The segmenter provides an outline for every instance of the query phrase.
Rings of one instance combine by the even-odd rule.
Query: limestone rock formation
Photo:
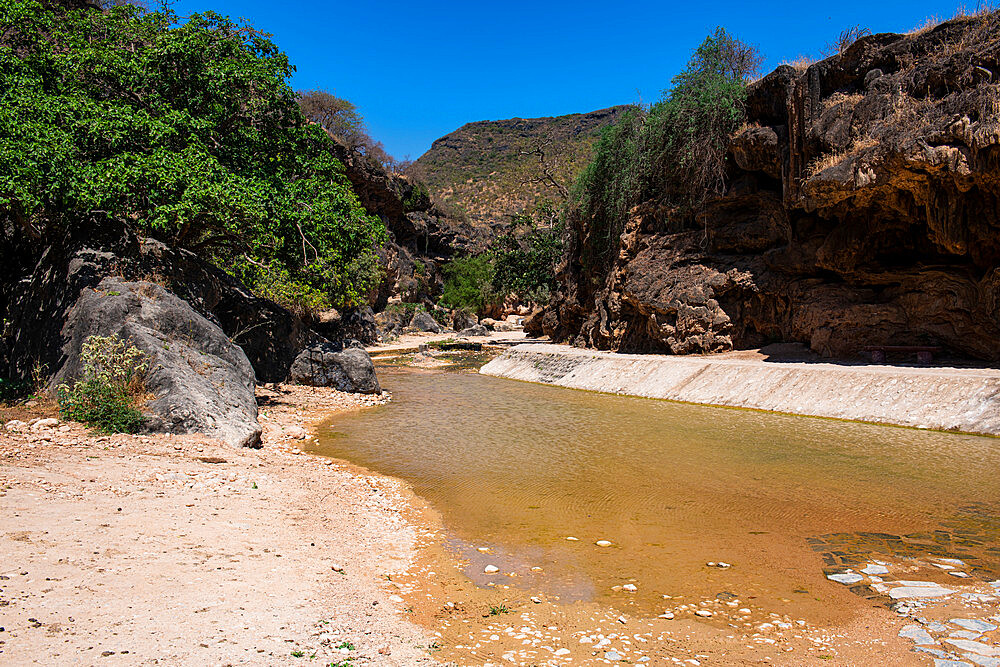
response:
[[[676,353],[703,353],[754,347],[777,341],[800,341],[824,356],[851,357],[872,344],[933,344],[961,357],[1000,361],[1000,14],[960,18],[914,34],[879,34],[861,38],[843,52],[801,70],[783,65],[748,89],[746,127],[731,141],[726,193],[710,202],[678,232],[664,232],[657,200],[637,207],[622,236],[618,255],[607,271],[596,275],[579,261],[590,240],[585,220],[574,231],[569,257],[559,271],[562,286],[552,307],[528,321],[528,331],[603,349]]]
[[[81,374],[80,351],[90,335],[117,336],[130,342],[149,356],[149,366],[144,387],[153,396],[142,409],[147,418],[146,428],[154,432],[199,433],[218,438],[234,446],[260,447],[261,428],[258,423],[254,371],[244,352],[220,328],[197,313],[188,303],[155,284],[147,282],[128,282],[112,277],[101,280],[94,288],[85,288],[68,312],[63,331],[66,342],[62,349],[62,362],[52,378],[52,386],[71,381]]]
[[[371,358],[363,348],[345,348],[329,343],[320,343],[304,349],[296,358],[291,368],[290,379],[299,384],[332,387],[341,391],[371,394],[381,392]]]

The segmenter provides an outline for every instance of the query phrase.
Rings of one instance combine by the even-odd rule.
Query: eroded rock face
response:
[[[149,367],[145,382],[146,389],[153,397],[143,408],[149,430],[154,432],[199,433],[218,438],[234,446],[259,447],[261,430],[257,420],[254,371],[244,352],[220,328],[197,313],[188,303],[155,284],[147,282],[127,282],[117,278],[105,278],[94,288],[84,289],[68,313],[63,332],[67,342],[62,348],[63,359],[52,380],[52,386],[70,382],[82,373],[80,354],[83,345],[90,336],[117,336],[130,342],[149,356]]]
[[[626,351],[703,353],[753,347],[776,341],[800,341],[825,356],[851,357],[872,344],[931,344],[961,356],[1000,361],[1000,16],[957,19],[917,35],[878,34],[860,39],[843,53],[799,71],[784,65],[749,88],[748,124],[730,146],[727,193],[711,202],[678,233],[662,233],[662,213],[654,200],[638,207],[622,236],[619,254],[606,272],[593,276],[580,263],[589,242],[585,222],[579,227],[560,276],[562,286],[553,305],[528,321],[529,330],[585,346]]]
[[[381,392],[372,360],[364,349],[356,348],[345,348],[329,343],[320,343],[303,350],[296,358],[291,368],[290,378],[294,383],[316,386],[332,387],[341,391],[370,394]]]

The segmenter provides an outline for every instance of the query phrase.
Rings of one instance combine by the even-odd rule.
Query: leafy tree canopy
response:
[[[330,136],[303,117],[288,79],[294,68],[263,32],[214,13],[195,14],[183,20],[170,10],[147,12],[128,4],[107,9],[64,9],[34,0],[6,0],[0,7],[0,216],[5,217],[4,234],[19,233],[40,239],[58,234],[97,214],[129,222],[141,231],[214,260],[254,284],[279,277],[284,287],[319,295],[322,304],[351,305],[363,302],[379,275],[371,268],[375,250],[385,239],[384,225],[364,211],[345,176],[343,166],[330,155]]]

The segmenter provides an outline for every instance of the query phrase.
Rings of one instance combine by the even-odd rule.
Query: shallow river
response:
[[[625,601],[644,613],[657,613],[665,595],[694,597],[731,595],[815,618],[837,616],[828,600],[844,598],[844,588],[825,579],[824,573],[882,557],[896,561],[933,555],[963,557],[974,577],[997,578],[999,560],[1000,440],[995,439],[606,395],[481,376],[473,372],[386,367],[378,370],[383,387],[394,394],[391,404],[338,418],[323,429],[317,451],[405,480],[440,513],[456,553],[469,563],[465,571],[479,585],[506,585],[571,600]],[[482,573],[489,563],[500,567],[499,575]],[[614,588],[630,582],[639,589],[632,593]],[[708,561],[732,563],[728,569],[707,566]]]

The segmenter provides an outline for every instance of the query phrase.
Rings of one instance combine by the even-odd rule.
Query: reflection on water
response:
[[[511,381],[462,372],[383,368],[379,373],[382,386],[394,394],[392,404],[337,417],[322,433],[318,451],[406,480],[441,513],[457,548],[470,563],[468,574],[481,584],[495,582],[541,590],[569,599],[624,595],[611,588],[632,581],[639,590],[628,598],[653,612],[664,594],[692,596],[734,591],[743,598],[792,601],[804,615],[823,607],[823,568],[872,552],[919,550],[924,542],[962,551],[988,573],[1000,559],[991,518],[1000,501],[1000,441],[994,439],[614,396]],[[908,538],[940,531],[949,522],[961,526],[958,545]],[[708,560],[733,563],[728,570],[705,567]],[[486,563],[501,567],[499,575],[482,574]],[[597,540],[610,540],[612,546],[595,546]],[[858,534],[884,535],[870,541]]]

